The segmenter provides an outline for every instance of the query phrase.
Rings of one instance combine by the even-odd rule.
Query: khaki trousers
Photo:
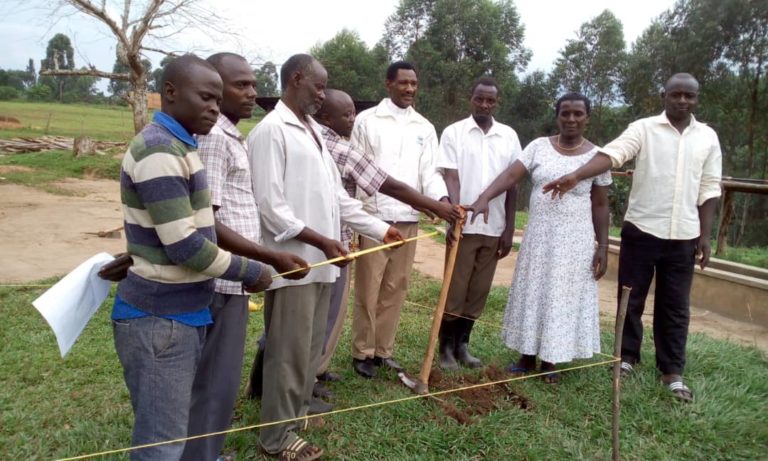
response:
[[[352,327],[352,357],[358,359],[371,358],[375,356],[386,358],[392,357],[395,337],[399,321],[401,308],[406,296],[417,243],[411,243],[398,248],[379,251],[361,257],[356,261],[355,278],[355,302]],[[396,223],[392,224],[405,238],[416,237],[418,230],[418,223]],[[361,237],[361,251],[380,244],[365,237]]]
[[[445,307],[445,320],[450,321],[459,316],[474,319],[479,318],[483,311],[491,287],[497,264],[497,254],[499,237],[495,237],[478,234],[464,234],[461,239]]]
[[[266,292],[264,307],[266,334],[266,343],[263,374],[263,391],[261,403],[261,424],[305,416],[308,411],[317,368],[324,339],[331,289],[331,283],[312,283],[307,285],[289,286]],[[297,438],[299,421],[260,428],[260,442],[265,451],[271,454],[279,453]]]

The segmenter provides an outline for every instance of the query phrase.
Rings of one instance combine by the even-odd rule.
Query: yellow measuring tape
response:
[[[438,231],[432,232],[405,239],[401,241],[385,244],[367,249],[349,253],[345,256],[341,256],[313,264],[307,267],[310,269],[336,263],[347,260],[352,260],[358,257],[386,249],[397,247],[416,240],[424,238],[439,235]],[[273,279],[300,272],[308,268],[299,268],[278,274],[272,276]]]

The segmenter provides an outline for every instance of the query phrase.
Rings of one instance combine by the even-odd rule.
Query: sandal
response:
[[[684,384],[682,380],[676,380],[666,384],[668,389],[672,392],[676,399],[683,402],[687,403],[691,403],[693,400],[693,395],[691,390]]]
[[[505,367],[506,371],[512,374],[516,377],[523,376],[535,370],[523,366],[519,366],[516,362]]]
[[[558,384],[559,383],[560,375],[558,372],[552,372],[542,376],[542,380],[547,384],[552,385]]]
[[[279,454],[279,459],[282,461],[310,461],[318,459],[324,454],[323,449],[311,444],[299,437],[298,437]]]
[[[633,374],[634,370],[633,365],[628,362],[622,361],[620,365],[620,377],[623,378],[627,378]]]

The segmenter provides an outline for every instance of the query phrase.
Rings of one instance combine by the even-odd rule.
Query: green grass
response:
[[[533,407],[526,411],[505,400],[498,401],[498,409],[477,418],[471,425],[461,425],[447,416],[437,402],[424,399],[324,417],[327,425],[304,434],[309,440],[323,446],[331,460],[393,460],[547,459],[610,460],[611,383],[609,371],[603,366],[564,373],[560,386],[549,386],[535,379],[509,385],[512,390],[529,398]],[[67,357],[61,360],[52,331],[29,303],[44,290],[40,288],[0,288],[0,307],[4,320],[0,357],[0,451],[5,459],[52,459],[129,446],[132,418],[130,403],[112,341],[109,317],[111,299],[95,316]],[[624,459],[651,460],[688,459],[764,459],[768,438],[768,361],[759,351],[695,334],[689,338],[687,378],[698,399],[691,405],[676,404],[660,385],[653,367],[652,338],[647,338],[639,373],[624,383],[621,436]],[[391,374],[370,381],[357,378],[350,368],[348,327],[331,367],[346,379],[333,385],[338,409],[412,396]],[[516,358],[499,340],[498,327],[506,300],[506,289],[493,289],[483,319],[473,334],[473,351],[491,365],[502,366]],[[418,371],[430,325],[428,312],[406,303],[397,340],[396,356],[414,375]],[[239,460],[263,459],[258,453],[256,429],[229,435],[226,449],[236,451]],[[440,284],[415,274],[408,299],[434,307]],[[234,428],[258,423],[258,402],[240,401],[237,406]],[[253,359],[255,341],[262,327],[261,315],[253,314],[249,326],[249,342],[246,365]],[[611,333],[603,333],[603,350],[610,350]],[[453,395],[443,399],[461,405]]]
[[[117,106],[78,104],[38,103],[16,101],[0,101],[0,116],[15,117],[23,127],[19,129],[0,129],[0,138],[7,138],[23,136],[30,136],[55,135],[73,137],[85,135],[95,139],[113,141],[129,141],[134,135],[132,112],[128,106]],[[243,121],[238,125],[241,131],[245,136],[262,117],[258,117]]]
[[[727,247],[724,256],[719,256],[720,258],[739,263],[763,268],[768,269],[768,247],[755,247],[749,248],[731,247]],[[712,243],[712,249],[716,248],[715,242]]]
[[[46,152],[34,153],[0,155],[0,166],[7,165],[32,169],[28,171],[7,171],[0,173],[0,184],[7,183],[20,184],[39,188],[53,193],[67,194],[67,192],[50,184],[66,178],[97,178],[118,180],[121,160],[115,158],[111,155],[93,155],[75,159],[70,151],[47,151]]]

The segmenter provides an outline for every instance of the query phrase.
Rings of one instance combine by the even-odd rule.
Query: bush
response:
[[[19,97],[19,92],[15,88],[8,86],[0,86],[0,101],[3,101],[15,99]]]
[[[27,89],[26,94],[28,99],[34,101],[43,101],[50,100],[52,95],[52,91],[50,87],[46,85],[41,84],[37,84]]]

